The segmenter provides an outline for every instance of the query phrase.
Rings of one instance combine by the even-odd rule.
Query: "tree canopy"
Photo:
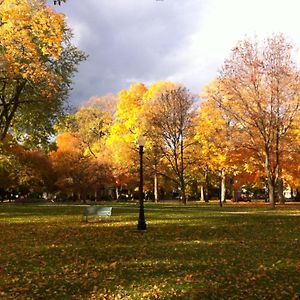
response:
[[[178,197],[185,203],[190,196],[208,201],[211,197],[219,197],[221,205],[228,198],[237,199],[242,188],[262,189],[268,192],[268,197],[273,208],[277,199],[283,203],[284,199],[283,190],[289,187],[292,197],[300,187],[299,153],[300,145],[299,123],[300,119],[300,73],[293,53],[294,47],[282,34],[274,35],[262,41],[247,39],[239,42],[225,61],[218,77],[202,89],[201,102],[181,84],[167,81],[160,81],[149,85],[138,82],[114,95],[94,96],[84,103],[74,112],[63,115],[63,105],[67,99],[72,77],[77,65],[86,56],[70,43],[71,34],[62,15],[56,13],[41,1],[2,1],[0,13],[2,22],[0,28],[5,38],[1,42],[1,69],[0,126],[2,138],[0,161],[0,187],[7,189],[20,189],[63,192],[68,196],[82,198],[104,196],[108,190],[111,197],[119,196],[119,191],[126,190],[133,195],[138,186],[139,154],[137,140],[142,133],[146,138],[144,152],[145,190],[154,194],[155,201],[165,197]],[[56,142],[49,143],[48,136],[56,131]],[[37,167],[44,166],[42,171]]]
[[[78,64],[85,59],[85,55],[70,43],[72,35],[63,15],[54,11],[42,1],[23,0],[19,1],[3,0],[0,9],[1,24],[0,29],[1,38],[0,47],[0,140],[4,139],[8,133],[15,134],[18,138],[43,143],[47,138],[47,134],[51,134],[54,123],[62,112],[64,104],[67,99],[71,85],[71,80]]]

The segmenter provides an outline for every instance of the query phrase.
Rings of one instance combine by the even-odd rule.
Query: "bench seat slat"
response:
[[[84,210],[83,215],[84,216],[86,217],[86,223],[87,221],[88,216],[97,216],[102,217],[107,216],[105,217],[111,216],[112,211],[112,207],[106,207],[93,205],[88,207]]]

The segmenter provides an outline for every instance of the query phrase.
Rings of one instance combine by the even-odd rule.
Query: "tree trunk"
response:
[[[158,201],[158,181],[156,169],[155,167],[154,178],[154,200],[156,204]]]
[[[207,169],[205,172],[205,202],[209,202],[209,175]]]
[[[186,206],[187,202],[185,190],[184,170],[184,148],[183,139],[181,139],[180,144],[180,180],[183,202]],[[181,136],[183,135],[181,131]]]
[[[220,201],[224,203],[226,203],[226,175],[224,170],[222,170],[221,173],[221,194]]]
[[[294,191],[293,187],[290,187],[291,198],[289,199],[294,200]]]
[[[272,180],[268,180],[268,184],[269,196],[269,200],[272,208],[275,208],[275,185],[273,181]]]
[[[278,199],[280,204],[285,204],[285,198],[283,192],[283,180],[281,177],[278,181],[277,189],[278,191]]]
[[[232,201],[236,200],[234,198],[234,184],[233,186],[234,180],[232,175],[230,175],[228,182],[229,195],[231,195],[231,199]]]
[[[279,154],[279,150],[277,156],[278,156],[277,160],[278,166],[278,171],[277,186],[278,200],[280,204],[285,204],[285,198],[283,192],[283,185],[282,172],[282,168],[280,164]]]
[[[120,199],[119,198],[119,190],[117,185],[115,190],[116,192],[116,200]]]
[[[22,81],[21,83],[17,83],[16,90],[14,94],[10,100],[6,103],[5,98],[6,97],[1,97],[2,110],[0,120],[0,141],[3,141],[6,137],[8,133],[10,127],[17,111],[19,108],[20,104],[19,99],[20,101],[20,96],[26,84],[26,81]]]
[[[268,186],[269,194],[269,201],[271,205],[272,208],[275,208],[275,180],[274,175],[272,172],[270,158],[270,151],[269,145],[265,145],[265,169],[267,177]]]
[[[204,187],[201,183],[200,190],[200,199],[201,201],[205,201]]]
[[[181,186],[182,196],[182,200],[183,204],[185,204],[186,206],[187,202],[185,188],[185,183],[182,175],[181,182]]]
[[[232,198],[233,202],[237,202],[238,200],[237,193],[237,189],[236,191],[233,187],[232,192]]]

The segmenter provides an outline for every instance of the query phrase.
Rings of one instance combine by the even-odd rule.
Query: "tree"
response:
[[[36,135],[38,127],[43,132],[52,131],[52,126],[59,116],[63,109],[63,105],[68,96],[72,77],[79,62],[85,59],[84,54],[76,49],[70,41],[72,35],[65,22],[63,15],[55,12],[41,0],[36,1],[30,0],[3,0],[0,6],[0,17],[1,21],[0,32],[1,36],[0,47],[0,140],[4,139],[8,132],[13,132],[11,127],[24,138]],[[35,120],[34,124],[29,120]]]
[[[99,156],[103,156],[103,150],[105,143],[105,139],[107,139],[112,121],[110,114],[97,108],[87,107],[82,107],[74,114],[70,114],[61,120],[57,127],[60,133],[67,132],[73,133],[71,134],[77,137],[82,143],[86,153],[93,156],[95,159]]]
[[[143,106],[141,110],[141,119],[144,120],[143,129],[144,134],[147,140],[147,150],[145,153],[145,160],[146,170],[149,169],[149,174],[153,179],[153,183],[154,199],[156,203],[159,199],[159,187],[161,187],[162,180],[159,179],[165,179],[165,182],[169,181],[173,182],[175,180],[171,174],[169,166],[163,158],[163,153],[158,145],[161,141],[159,135],[153,134],[154,129],[156,128],[151,125],[151,118],[153,117],[152,112],[156,110],[156,104],[154,99],[161,96],[161,94],[169,90],[176,89],[177,85],[172,82],[163,80],[155,83],[150,86],[143,96]]]
[[[0,187],[6,190],[16,190],[25,194],[28,192],[37,192],[50,191],[53,186],[53,175],[51,165],[47,154],[37,149],[31,149],[29,150],[16,143],[11,137],[7,137],[4,142],[1,143],[0,166]]]
[[[284,158],[282,169],[283,169],[283,174],[284,180],[289,187],[294,190],[299,191],[300,187],[300,114],[298,114],[295,120],[292,125],[287,137],[286,138],[286,154]]]
[[[300,78],[299,70],[293,60],[292,45],[281,35],[275,35],[260,44],[256,41],[246,40],[239,42],[233,50],[231,55],[225,62],[222,70],[218,79],[219,83],[218,90],[213,97],[221,109],[230,115],[237,128],[248,136],[243,146],[255,151],[264,169],[268,184],[270,202],[275,208],[275,190],[282,178],[282,164],[285,152],[285,139],[300,109]]]
[[[215,102],[210,99],[210,94],[207,89],[203,96],[207,100],[201,104],[198,116],[196,120],[195,140],[198,142],[195,150],[197,151],[199,156],[198,161],[204,168],[204,176],[207,182],[208,171],[219,174],[221,179],[220,205],[222,206],[222,202],[225,202],[226,188],[226,177],[234,171],[234,166],[230,160],[230,154],[233,150],[234,138],[234,130],[231,125],[231,121],[229,117],[215,105]],[[214,90],[214,83],[209,85],[209,91]],[[208,190],[208,183],[205,181],[206,190]],[[208,191],[206,193],[208,198]]]
[[[116,106],[118,98],[115,95],[111,94],[107,94],[103,96],[93,96],[89,99],[81,103],[81,107],[96,108],[106,113],[112,119],[116,111]]]
[[[152,109],[148,111],[147,123],[150,129],[147,133],[156,144],[168,164],[174,175],[174,179],[181,191],[184,203],[186,204],[186,187],[185,172],[188,165],[188,158],[186,154],[187,149],[190,145],[189,141],[189,137],[192,133],[193,125],[193,103],[194,97],[183,87],[179,86],[175,88],[168,89],[161,93],[156,94],[152,99],[150,103]]]
[[[107,144],[111,151],[111,157],[113,162],[114,174],[116,178],[116,185],[122,187],[122,184],[127,183],[131,180],[136,181],[138,168],[138,148],[136,142],[139,136],[143,133],[144,123],[142,116],[143,101],[143,97],[147,89],[145,85],[141,83],[136,83],[131,85],[129,89],[120,91],[118,95],[117,107],[116,110],[113,124],[110,129],[110,132]]]
[[[57,187],[68,194],[77,194],[80,199],[86,200],[87,194],[96,194],[98,190],[112,183],[112,175],[111,170],[107,164],[101,160],[90,156],[85,155],[85,146],[79,138],[79,137],[70,132],[66,132],[57,137],[58,150],[50,152],[50,157],[55,174]]]

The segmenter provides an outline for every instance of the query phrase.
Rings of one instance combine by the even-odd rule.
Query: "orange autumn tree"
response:
[[[79,193],[86,192],[81,190],[81,187],[84,183],[84,173],[83,173],[86,168],[86,160],[83,154],[84,150],[78,138],[70,133],[63,133],[57,137],[56,141],[57,145],[57,150],[50,152],[49,156],[51,160],[56,179],[56,186],[61,190],[68,194]]]
[[[63,108],[63,103],[67,98],[72,76],[76,69],[76,65],[86,57],[70,43],[71,34],[65,22],[64,16],[56,12],[46,5],[44,0],[3,0],[0,6],[0,97],[0,140],[3,140],[9,131],[24,132],[23,137],[37,135],[37,127],[42,133],[46,129],[50,132],[57,115]]]
[[[53,175],[51,165],[48,156],[43,151],[36,149],[25,149],[22,145],[17,144],[9,135],[0,146],[0,188],[7,190],[13,190],[18,191],[24,195],[30,192],[38,192],[51,191],[53,186]]]
[[[237,189],[244,183],[246,178],[258,179],[263,176],[260,163],[255,151],[247,145],[248,137],[243,130],[240,130],[232,116],[220,108],[214,99],[219,93],[219,84],[221,83],[216,80],[205,87],[203,97],[206,101],[202,103],[197,121],[196,134],[195,139],[198,141],[201,155],[206,162],[207,169],[219,173],[221,178],[221,202],[225,201],[225,182],[230,183],[231,188]],[[234,181],[236,183],[240,182],[240,186],[236,184],[233,186]],[[236,194],[232,193],[233,197]]]
[[[18,172],[20,169],[20,163],[18,158],[23,151],[23,147],[19,145],[14,141],[9,134],[6,139],[0,144],[0,188],[7,190],[11,190],[18,186]]]
[[[275,207],[275,190],[282,190],[282,163],[285,159],[286,151],[286,138],[296,117],[300,110],[300,74],[299,69],[294,60],[293,47],[283,35],[275,35],[261,42],[246,40],[239,42],[232,51],[231,55],[225,62],[222,70],[218,79],[219,83],[218,92],[212,97],[223,111],[229,114],[240,131],[247,135],[244,147],[252,148],[264,169],[267,180],[270,200],[272,207]],[[282,202],[282,192],[278,192]]]
[[[285,183],[291,188],[297,191],[298,195],[300,191],[300,114],[298,114],[295,119],[295,122],[293,123],[286,139],[286,152],[285,159],[283,162],[283,178]]]
[[[86,200],[87,195],[91,195],[96,197],[99,190],[112,183],[112,175],[109,166],[100,159],[95,158],[87,154],[86,149],[86,145],[81,141],[79,136],[71,132],[65,132],[57,137],[57,150],[50,153],[50,157],[56,178],[56,186],[62,191],[69,195],[77,195],[79,199]]]

